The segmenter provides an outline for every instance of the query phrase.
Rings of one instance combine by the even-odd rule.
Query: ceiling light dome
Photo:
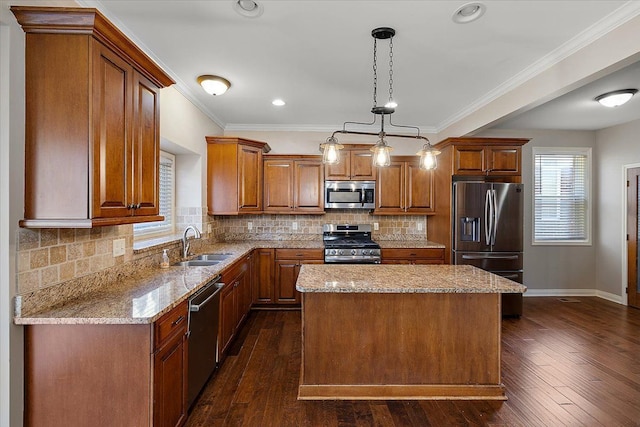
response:
[[[213,96],[222,95],[228,90],[231,85],[227,79],[218,76],[212,75],[202,75],[197,78],[198,82],[206,92]]]
[[[233,3],[233,7],[236,12],[241,15],[245,17],[252,18],[256,18],[262,15],[264,10],[262,4],[252,0],[238,0]]]
[[[460,24],[469,23],[478,19],[485,13],[486,7],[483,3],[479,2],[470,2],[463,5],[456,9],[452,16],[453,21]]]
[[[598,96],[594,99],[604,106],[612,108],[622,105],[629,101],[635,93],[639,91],[636,89],[624,89],[606,93]]]

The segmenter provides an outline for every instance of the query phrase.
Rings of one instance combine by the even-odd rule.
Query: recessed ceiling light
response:
[[[634,94],[639,91],[636,89],[624,89],[610,92],[600,95],[595,98],[595,101],[597,101],[604,106],[613,108],[624,104],[630,100]]]
[[[252,18],[256,18],[262,15],[264,10],[262,4],[256,2],[252,0],[238,0],[233,3],[233,7],[236,12],[241,15],[245,17]]]
[[[457,23],[469,23],[478,19],[485,13],[486,7],[483,3],[479,2],[471,2],[462,5],[457,9],[452,16],[452,20]]]
[[[273,105],[276,106],[283,106],[287,103],[281,99],[274,99],[272,102]]]
[[[202,75],[197,78],[198,82],[207,93],[214,96],[221,95],[227,91],[231,85],[227,79],[218,76],[212,75]]]

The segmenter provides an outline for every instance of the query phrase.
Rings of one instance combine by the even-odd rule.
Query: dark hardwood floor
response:
[[[296,401],[301,361],[300,311],[268,311],[252,313],[222,366],[214,375],[193,408],[186,426],[435,426],[640,426],[640,310],[629,308],[597,298],[571,298],[566,302],[550,297],[525,297],[523,318],[503,320],[502,374],[508,400],[504,402],[470,401]]]

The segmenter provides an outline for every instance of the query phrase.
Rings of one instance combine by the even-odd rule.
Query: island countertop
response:
[[[322,264],[314,265],[302,265],[296,285],[297,290],[304,293],[441,293],[522,293],[526,291],[526,287],[510,280],[469,265],[400,265],[378,264]]]

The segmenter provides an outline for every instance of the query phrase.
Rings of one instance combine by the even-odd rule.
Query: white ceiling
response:
[[[373,41],[370,30],[382,26],[394,27],[394,97],[399,104],[393,117],[394,122],[419,126],[424,132],[435,133],[466,113],[471,105],[481,105],[499,92],[506,82],[516,82],[545,66],[640,12],[635,2],[609,0],[601,1],[483,1],[488,10],[480,20],[463,25],[452,22],[451,15],[466,0],[426,1],[331,1],[290,1],[260,0],[265,12],[258,18],[245,18],[234,11],[233,0],[194,1],[188,0],[159,1],[143,0],[78,0],[81,5],[96,7],[146,50],[177,81],[179,90],[226,130],[336,130],[345,121],[370,121],[373,84],[372,69]],[[640,117],[640,110],[629,116],[620,109],[604,112],[591,99],[603,91],[640,86],[639,66],[634,67],[602,80],[500,124],[504,127],[599,128]],[[232,88],[222,96],[212,97],[198,87],[196,77],[202,74],[216,74],[231,80]],[[378,44],[379,82],[378,101],[387,98],[388,44]],[[285,99],[286,107],[273,107],[270,102],[275,98]],[[633,99],[634,104],[640,109],[640,99]]]

